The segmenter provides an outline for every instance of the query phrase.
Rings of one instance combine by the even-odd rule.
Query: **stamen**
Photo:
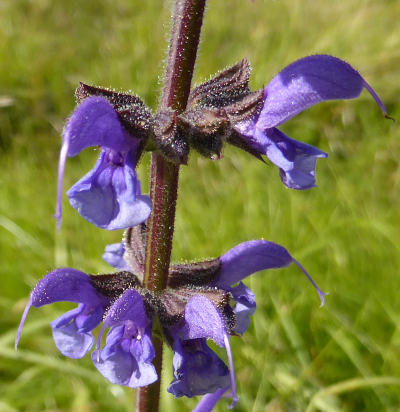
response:
[[[321,303],[320,307],[323,307],[325,303],[325,298],[323,297],[329,294],[329,292],[322,292],[305,269],[298,261],[293,258],[292,259],[293,263],[295,263],[302,271],[307,277],[308,279],[316,290],[319,296]]]
[[[30,308],[32,305],[32,303],[31,296],[24,310],[17,332],[15,343],[15,350],[17,350],[21,334],[22,330],[24,324]]]
[[[219,389],[215,392],[204,395],[198,404],[192,411],[193,412],[211,412],[219,400],[229,388],[230,387],[226,387],[224,388]]]
[[[232,403],[229,408],[229,409],[233,409],[236,404],[239,400],[237,396],[236,389],[236,382],[235,375],[233,358],[228,336],[225,332],[224,335],[224,342],[228,358],[230,374],[231,384],[231,389]]]
[[[376,102],[380,108],[383,113],[384,117],[393,121],[395,121],[395,119],[389,116],[388,116],[386,108],[384,104],[379,97],[373,88],[365,81],[364,80],[364,85],[365,89],[369,92]]]
[[[102,328],[101,329],[97,338],[96,345],[97,357],[97,361],[99,364],[100,360],[100,352],[101,340],[105,330],[107,326],[105,325],[107,324],[103,324]]]
[[[57,189],[56,212],[54,216],[57,220],[57,230],[59,231],[61,227],[62,215],[62,204],[63,184],[63,180],[65,168],[66,160],[68,153],[70,141],[68,133],[65,133],[63,143],[60,151],[58,168]]]
[[[144,335],[144,329],[142,328],[138,328],[137,333],[136,339],[140,341]]]

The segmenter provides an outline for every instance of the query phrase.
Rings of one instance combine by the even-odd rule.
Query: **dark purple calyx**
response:
[[[204,261],[185,264],[177,264],[170,267],[167,286],[170,288],[176,288],[189,285],[198,286],[204,286],[208,285],[217,278],[221,267],[221,263],[219,258]]]
[[[189,152],[189,145],[188,140],[179,124],[177,112],[170,108],[166,108],[168,109],[162,110],[155,115],[152,125],[153,138],[157,147],[166,158],[172,162],[178,164],[187,164]]]
[[[248,84],[250,76],[251,68],[247,59],[244,59],[231,67],[221,72],[208,81],[201,84],[193,89],[190,94],[189,99],[188,106],[193,107],[226,107],[244,98],[250,91],[249,85]]]
[[[90,275],[90,282],[95,289],[104,296],[105,296],[111,299],[115,299],[121,295],[128,289],[134,289],[142,287],[136,275],[128,271],[124,271],[116,273],[112,274],[96,275]]]
[[[182,113],[178,113],[171,109],[167,109],[160,112],[155,116],[152,124],[153,138],[157,147],[168,160],[177,164],[187,164],[190,146],[202,155],[212,159],[221,158],[222,147],[225,140],[229,141],[232,134],[236,135],[234,125],[240,122],[248,120],[260,113],[263,105],[263,89],[255,92],[251,91],[249,86],[250,68],[249,62],[245,59],[235,65],[223,71],[208,81],[194,88],[191,92],[186,110]],[[257,153],[245,142],[238,142],[238,137],[232,137],[232,143],[255,155]]]

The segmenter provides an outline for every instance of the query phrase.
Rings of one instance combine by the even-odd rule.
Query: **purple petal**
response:
[[[79,359],[83,357],[91,348],[94,342],[94,338],[91,332],[80,332],[78,327],[75,321],[64,325],[56,327],[52,325],[53,338],[55,342],[57,347],[63,355],[75,359]]]
[[[123,257],[125,252],[124,244],[122,242],[108,245],[106,245],[105,252],[102,256],[103,260],[105,261],[113,267],[125,271],[129,271],[130,269]]]
[[[142,363],[151,363],[155,356],[155,350],[151,338],[151,329],[147,328],[146,332],[139,339],[133,340],[130,347],[130,351],[133,356],[137,359],[141,359]]]
[[[236,304],[234,308],[234,312],[236,316],[236,323],[234,331],[239,334],[243,334],[248,329],[250,322],[250,317],[255,313],[256,307],[255,297],[254,293],[241,282],[238,285],[227,290],[231,292]]]
[[[144,330],[149,323],[145,310],[142,297],[135,289],[129,289],[123,293],[121,297],[110,307],[104,320],[104,324],[111,327],[125,321],[132,321],[136,327]]]
[[[263,130],[277,126],[281,124],[314,104],[328,100],[357,98],[365,87],[369,91],[385,115],[387,110],[377,95],[356,70],[347,63],[335,57],[327,55],[315,55],[299,59],[282,70],[278,75],[273,78],[266,88],[264,94],[264,105],[257,122],[257,128]]]
[[[94,351],[92,354],[92,360],[96,367],[104,377],[106,377],[111,383],[127,386],[134,388],[148,385],[156,381],[158,377],[154,367],[152,364],[142,362],[138,362],[129,352],[125,352],[119,345],[115,349],[114,353],[105,358],[101,355],[103,351]]]
[[[112,183],[119,206],[119,213],[117,214],[108,228],[109,230],[120,229],[136,226],[144,222],[149,216],[152,210],[150,197],[140,194],[140,188],[136,173],[130,166],[126,165],[124,166],[126,167],[117,169],[113,175]]]
[[[128,385],[133,370],[137,368],[137,361],[128,353],[119,348],[116,352],[115,349],[112,354],[108,354],[107,358],[102,357],[102,351],[94,351],[91,356],[94,364],[101,374],[114,384],[124,385]]]
[[[147,196],[137,195],[139,186],[135,170],[127,163],[120,165],[115,165],[109,161],[109,152],[102,151],[98,160],[94,168],[74,185],[67,193],[71,204],[84,218],[98,227],[110,230],[122,229],[135,226],[147,219],[151,212],[151,201]]]
[[[326,157],[329,155],[315,147],[292,139],[287,136],[276,128],[272,128],[263,132],[256,128],[255,135],[259,152],[265,154],[269,159],[273,163],[280,168],[280,175],[283,183],[288,187],[293,189],[302,190],[308,189],[315,186],[315,168],[317,158]]]
[[[66,159],[67,156],[74,156],[84,149],[91,146],[101,146],[109,149],[115,152],[120,152],[131,150],[135,152],[135,159],[138,142],[124,131],[117,114],[107,100],[100,97],[91,97],[84,100],[80,106],[76,109],[68,121],[64,130],[62,147],[60,153],[59,160],[57,194],[57,203],[55,216],[58,222],[58,230],[60,230],[62,214],[62,203],[63,181]]]
[[[74,359],[82,358],[91,348],[94,342],[94,338],[91,331],[99,325],[102,320],[104,312],[103,306],[92,307],[81,303],[78,307],[64,314],[55,320],[51,322],[54,340],[56,345],[63,355]]]
[[[62,268],[51,272],[38,282],[31,294],[32,306],[39,307],[48,304],[61,301],[66,301],[80,303],[84,303],[94,307],[103,305],[107,303],[107,299],[98,293],[93,287],[90,282],[90,277],[86,274],[77,270],[69,268]]]
[[[280,268],[288,266],[292,263],[292,258],[286,249],[281,246],[274,243],[262,240],[254,240],[239,244],[220,257],[221,265],[221,270],[218,278],[216,282],[216,286],[227,288],[254,273],[265,269]]]
[[[65,313],[50,323],[51,327],[54,328],[60,328],[70,323],[81,313],[84,307],[84,305],[79,303],[78,307],[75,308]]]
[[[213,393],[211,393],[204,395],[192,412],[211,412],[217,403],[224,394],[229,388],[230,387],[225,387],[227,388],[222,388]]]
[[[203,296],[193,296],[185,306],[185,322],[181,330],[182,338],[183,340],[187,340],[203,338],[209,338],[214,340],[219,346],[224,347],[224,340],[225,326],[222,316],[212,302]]]
[[[229,291],[231,290],[230,286],[240,281],[246,277],[256,272],[267,269],[287,267],[292,263],[296,264],[306,276],[315,288],[321,300],[321,306],[324,306],[324,297],[327,293],[322,292],[317,286],[305,269],[290,255],[286,249],[281,246],[274,243],[262,240],[254,240],[239,244],[220,257],[221,265],[220,274],[215,282],[215,286],[223,288]]]
[[[106,337],[106,343],[105,348],[110,348],[118,344],[123,339],[124,335],[124,331],[125,327],[124,324],[120,324],[122,325],[111,327]],[[102,356],[106,358],[108,356]],[[99,341],[99,345],[100,347],[100,343]]]
[[[84,149],[91,146],[102,146],[107,147],[116,151],[121,151],[126,148],[129,137],[124,131],[116,112],[106,99],[99,97],[89,97],[82,102],[75,110],[67,122],[64,131],[64,141],[69,141],[68,156],[75,156]]]
[[[118,320],[120,326],[112,326],[106,338],[106,344],[103,350],[98,350],[93,353],[92,359],[99,371],[108,379],[113,383],[128,386],[133,388],[141,386],[145,386],[157,380],[157,375],[154,367],[151,363],[155,356],[155,352],[151,337],[151,324],[146,329],[137,327],[137,319],[124,320],[122,324],[120,320],[125,318],[127,314],[131,314],[128,307],[128,312],[121,313]],[[129,300],[135,300],[138,296],[125,293],[125,298]],[[118,311],[125,310],[116,304],[113,310]],[[106,317],[105,325],[110,324],[110,317]],[[135,307],[140,311],[140,305],[136,303]],[[125,303],[119,302],[122,306]]]
[[[174,356],[173,360],[174,370],[174,379],[168,388],[168,392],[172,393],[176,397],[186,396],[189,397],[211,393],[221,388],[226,388],[229,384],[229,373],[228,369],[224,363],[207,345],[204,339],[199,340],[194,340],[182,343],[177,339],[174,344]]]

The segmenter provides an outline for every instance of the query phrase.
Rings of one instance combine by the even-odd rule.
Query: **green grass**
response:
[[[355,101],[324,103],[309,110],[284,125],[283,130],[292,137],[318,146],[331,156],[318,162],[318,188],[303,192],[289,191],[280,183],[276,167],[267,166],[234,148],[226,147],[222,161],[212,162],[193,154],[187,167],[182,167],[173,254],[174,261],[217,256],[241,241],[264,238],[284,245],[307,268],[322,289],[330,292],[324,309],[319,308],[318,297],[297,267],[257,274],[245,282],[256,292],[258,308],[249,331],[241,338],[232,338],[241,401],[235,410],[250,412],[323,411],[397,411],[400,404],[400,305],[399,301],[400,233],[400,134],[398,125],[384,119],[369,95],[365,93]],[[107,383],[95,370],[89,359],[77,361],[62,358],[55,348],[48,323],[70,306],[61,304],[30,311],[18,353],[12,349],[15,332],[30,289],[49,270],[66,265],[89,272],[111,271],[100,258],[104,245],[120,240],[121,232],[104,232],[83,221],[66,203],[62,232],[55,232],[54,210],[56,167],[63,121],[74,108],[73,90],[80,81],[133,90],[155,109],[160,94],[169,25],[170,5],[163,1],[103,0],[38,1],[16,0],[0,4],[0,280],[0,411],[118,411],[131,409],[133,392]],[[314,53],[329,53],[350,61],[382,96],[392,116],[400,120],[399,98],[400,36],[396,16],[400,15],[400,3],[394,0],[278,0],[209,0],[195,81],[207,79],[211,74],[247,56],[253,65],[252,86],[261,87],[280,69],[297,58]],[[162,401],[162,411],[186,411],[195,405],[196,399],[174,400],[165,390],[172,376],[170,351],[166,351]],[[97,155],[90,150],[68,161],[65,187],[69,187],[90,168]],[[148,184],[149,159],[147,155],[138,170],[144,187]],[[225,411],[229,401],[222,401],[217,410]]]

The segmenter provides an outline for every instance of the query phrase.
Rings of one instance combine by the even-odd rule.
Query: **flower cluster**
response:
[[[85,219],[99,227],[111,230],[133,227],[145,221],[151,213],[151,200],[142,194],[135,168],[144,150],[156,147],[171,162],[187,164],[190,147],[209,158],[220,158],[224,142],[237,146],[261,160],[264,155],[278,167],[282,181],[289,188],[301,190],[315,186],[315,168],[317,158],[328,157],[326,153],[313,146],[291,139],[276,127],[313,105],[328,100],[357,98],[364,88],[370,93],[386,116],[386,109],[375,92],[356,70],[347,63],[335,57],[327,55],[313,55],[296,61],[285,68],[264,88],[254,92],[249,89],[250,65],[245,59],[192,90],[186,110],[181,115],[170,109],[162,111],[153,116],[150,111],[138,97],[101,88],[81,84],[76,93],[79,105],[66,124],[60,158],[58,184],[58,196],[56,217],[61,220],[62,186],[66,157],[76,155],[89,146],[101,146],[100,155],[93,169],[66,192],[70,203]]]
[[[71,268],[58,269],[46,275],[33,290],[18,332],[17,343],[30,306],[38,307],[60,301],[77,302],[77,307],[51,322],[54,341],[62,354],[71,358],[81,358],[94,347],[91,357],[94,364],[101,374],[113,383],[134,388],[151,384],[159,378],[152,363],[155,355],[152,339],[153,325],[159,325],[158,333],[162,335],[174,352],[173,362],[174,376],[168,391],[177,397],[203,395],[231,388],[234,404],[237,399],[232,355],[229,342],[229,336],[243,334],[248,328],[251,315],[255,312],[256,306],[254,295],[241,281],[249,275],[263,270],[286,267],[293,263],[301,269],[314,285],[323,304],[324,296],[303,268],[283,247],[268,241],[258,240],[241,243],[217,259],[170,266],[167,289],[157,294],[151,292],[143,286],[144,252],[144,240],[142,228],[128,229],[123,243],[109,246],[102,258],[121,271],[113,274],[89,275]],[[229,368],[207,344],[207,339],[213,340],[218,346],[226,348]],[[102,335],[109,328],[104,347],[101,347]],[[92,331],[103,323],[96,340]]]
[[[241,282],[249,275],[267,269],[283,268],[293,263],[299,267],[315,287],[323,305],[325,297],[302,266],[282,247],[272,242],[257,240],[241,243],[218,258],[193,263],[174,265],[169,268],[166,289],[156,292],[148,290],[144,282],[146,239],[146,221],[152,210],[150,198],[142,193],[135,168],[145,150],[159,150],[170,162],[186,165],[191,148],[210,158],[220,158],[225,142],[234,145],[263,161],[263,155],[279,168],[281,180],[288,188],[305,189],[315,186],[316,159],[328,155],[312,146],[290,138],[276,128],[311,105],[328,100],[356,98],[366,88],[386,116],[386,109],[377,95],[356,70],[340,59],[325,55],[315,55],[298,60],[285,68],[263,89],[251,92],[249,85],[250,67],[245,59],[192,90],[186,110],[179,114],[171,109],[161,111],[154,115],[138,97],[101,88],[81,84],[76,93],[79,105],[65,125],[59,164],[56,218],[61,222],[62,185],[67,156],[75,156],[87,147],[100,146],[100,154],[94,168],[70,188],[67,195],[71,204],[84,218],[98,227],[109,230],[126,229],[123,242],[107,246],[103,258],[119,271],[111,274],[91,275],[69,268],[61,268],[48,273],[33,289],[17,334],[17,345],[29,309],[61,301],[77,303],[77,307],[51,322],[55,344],[63,354],[71,358],[81,358],[92,350],[92,361],[101,374],[112,383],[134,388],[148,385],[159,379],[153,363],[155,355],[152,334],[162,337],[173,351],[173,379],[167,390],[177,397],[206,395],[196,408],[197,412],[210,410],[217,400],[230,388],[234,405],[237,400],[233,359],[229,342],[230,336],[241,335],[248,329],[251,316],[256,310],[255,295]],[[228,366],[207,344],[207,339],[226,349]],[[101,325],[97,340],[92,332]]]

